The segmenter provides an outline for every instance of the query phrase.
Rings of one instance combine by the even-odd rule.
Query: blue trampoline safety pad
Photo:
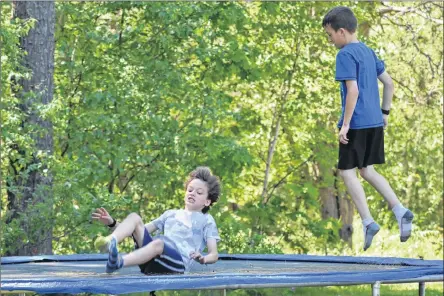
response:
[[[444,261],[385,257],[356,257],[334,256],[246,254],[238,255],[222,255],[216,264],[204,265],[194,262],[189,273],[181,275],[143,275],[137,266],[125,268],[113,274],[105,274],[105,267],[107,256],[103,254],[78,254],[71,255],[1,257],[1,291],[27,291],[35,293],[96,293],[115,294],[167,290],[202,289],[224,289],[270,287],[313,286],[362,284],[379,282],[402,282],[443,280],[444,272]]]

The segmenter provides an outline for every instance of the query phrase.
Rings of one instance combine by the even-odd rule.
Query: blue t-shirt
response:
[[[344,46],[338,53],[336,57],[336,75],[335,79],[340,82],[340,86],[342,106],[342,114],[337,127],[342,127],[345,110],[345,105],[347,92],[346,85],[346,80],[353,80],[357,81],[359,93],[356,106],[350,122],[350,129],[359,129],[383,126],[383,120],[380,103],[380,99],[378,87],[378,81],[377,77],[385,71],[384,62],[378,59],[374,51],[361,42],[357,43],[350,43]]]

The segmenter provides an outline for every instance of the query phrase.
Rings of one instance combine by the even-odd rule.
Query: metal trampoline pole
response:
[[[426,292],[425,294],[425,282],[419,282],[419,296],[425,296]]]
[[[373,284],[372,285],[372,296],[380,296],[380,290],[381,282],[378,281]]]

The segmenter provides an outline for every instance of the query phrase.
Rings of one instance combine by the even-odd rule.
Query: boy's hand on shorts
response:
[[[91,217],[93,220],[97,220],[101,222],[101,223],[105,225],[111,225],[109,224],[113,223],[113,219],[107,211],[102,207],[103,208],[99,208],[93,213],[92,213]]]
[[[349,125],[347,125],[343,124],[341,129],[339,133],[339,141],[343,144],[348,144],[348,141],[347,134],[349,130]]]
[[[385,130],[388,126],[388,115],[384,114],[383,113],[383,118],[384,128]]]
[[[191,258],[196,261],[200,263],[201,264],[205,264],[206,262],[205,256],[204,256],[198,252],[191,252],[190,255]]]

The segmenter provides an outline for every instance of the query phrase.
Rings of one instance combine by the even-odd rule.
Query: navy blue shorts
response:
[[[145,274],[171,274],[184,273],[185,267],[182,258],[175,245],[171,240],[164,236],[156,236],[155,239],[161,239],[164,243],[164,249],[162,254],[143,264],[139,265],[141,272]],[[135,249],[143,247],[149,244],[153,239],[145,227],[143,241],[143,245],[139,247],[136,241],[133,236],[135,244]]]

